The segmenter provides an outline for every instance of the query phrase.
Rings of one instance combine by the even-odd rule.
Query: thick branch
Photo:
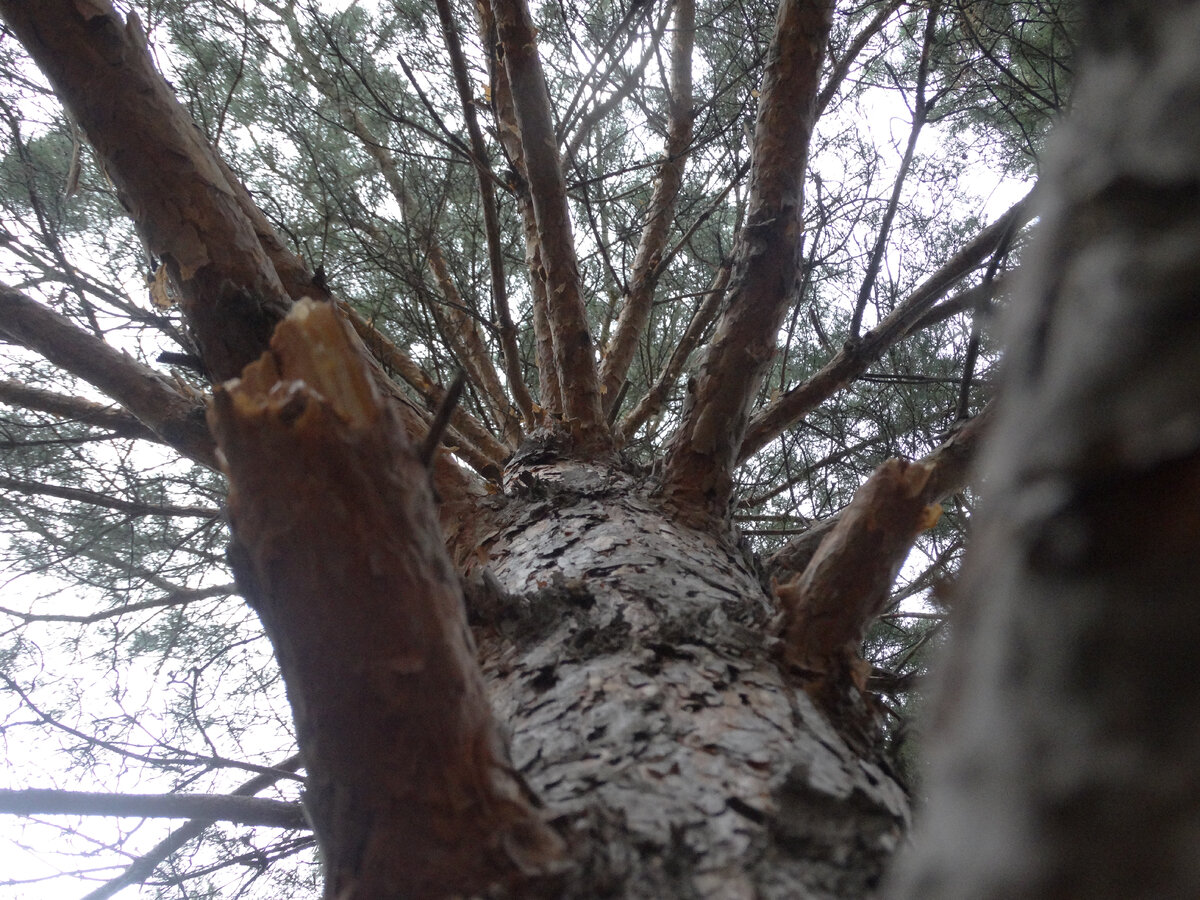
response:
[[[35,4],[1,0],[0,13],[55,88],[74,119],[84,130],[152,254],[162,259],[181,292],[181,304],[208,370],[217,380],[231,377],[262,352],[273,328],[291,302],[224,175],[211,148],[152,63],[140,24],[133,13],[125,23],[105,0],[82,4],[66,0],[47,0]]]
[[[928,309],[956,283],[979,265],[996,247],[1010,227],[1019,227],[1034,216],[1028,195],[982,231],[919,287],[875,328],[845,346],[816,373],[803,383],[789,390],[752,419],[738,455],[739,462],[747,459],[830,397],[858,377],[890,347],[913,331]]]
[[[562,415],[561,387],[555,361],[553,341],[547,316],[546,270],[541,261],[541,243],[534,211],[528,188],[527,166],[507,73],[504,63],[490,0],[481,0],[475,5],[482,41],[487,53],[492,108],[497,122],[497,137],[512,167],[511,186],[516,196],[525,238],[525,256],[532,298],[532,318],[539,383],[538,388],[539,409],[534,411],[552,419]]]
[[[695,0],[680,0],[676,5],[671,58],[671,82],[669,98],[669,119],[664,157],[656,172],[655,185],[635,257],[632,276],[614,335],[606,351],[600,373],[606,411],[611,410],[629,370],[640,338],[648,320],[670,229],[672,225],[692,135],[692,54],[695,31]]]
[[[230,521],[236,538],[235,568],[273,643],[288,690],[308,774],[308,804],[327,869],[327,898],[352,889],[364,896],[443,897],[447,891],[470,893],[557,855],[557,841],[536,819],[509,773],[467,630],[459,584],[443,544],[428,477],[403,429],[377,393],[332,305],[304,302],[275,333],[271,352],[216,394],[211,419],[230,471]]]
[[[185,456],[210,468],[216,468],[213,442],[203,418],[203,405],[195,399],[183,396],[163,377],[40,303],[0,282],[0,334],[36,352],[73,375],[93,385],[134,415],[161,440]]]
[[[803,182],[810,138],[815,121],[815,98],[832,19],[831,0],[782,0],[766,62],[756,129],[746,224],[738,238],[729,291],[716,333],[685,404],[683,420],[668,450],[664,471],[664,495],[682,514],[704,518],[725,515],[732,490],[732,472],[745,430],[750,405],[774,352],[776,335],[797,286],[802,245]]]
[[[1200,333],[1196,315],[1200,260],[1200,122],[1193,99],[1200,94],[1200,7],[1192,3],[1116,2],[1081,3],[1092,39],[1068,118],[1052,138],[1043,166],[1040,217],[1006,316],[1008,342],[996,421],[981,468],[986,488],[956,590],[952,633],[931,704],[926,816],[911,859],[886,896],[907,900],[998,897],[1200,897],[1194,840],[1200,791],[1200,696],[1193,688],[1200,634],[1196,587],[1200,582]]]
[[[301,804],[249,797],[191,794],[113,794],[80,792],[49,789],[24,789],[20,790],[0,790],[0,813],[25,816],[40,815],[64,815],[202,819],[207,822],[226,821],[237,824],[292,829],[308,829]]]
[[[536,32],[525,0],[493,0],[492,6],[525,160],[529,191],[540,240],[540,261],[545,270],[546,310],[566,422],[580,452],[602,450],[612,442],[603,412],[595,354],[582,295],[565,186],[553,123],[549,95],[537,50]]]
[[[936,449],[918,461],[929,474],[919,497],[923,505],[931,506],[966,486],[972,463],[993,417],[993,407],[990,406],[960,427]],[[790,573],[801,573],[809,564],[821,543],[837,525],[845,510],[814,523],[802,534],[791,540],[767,559],[766,569],[781,578]]]
[[[935,522],[941,507],[927,505],[924,498],[931,470],[922,464],[892,458],[883,463],[860,488],[823,541],[803,573],[775,590],[783,608],[783,661],[817,687],[815,693],[822,696],[827,689],[839,690],[848,686],[847,679],[854,677],[861,688],[864,674],[859,653],[867,628],[886,607],[893,583],[918,534]]]
[[[148,428],[136,417],[119,408],[30,386],[14,380],[0,379],[0,402],[15,407],[61,416],[66,421],[101,428],[120,436],[160,442],[160,437]]]

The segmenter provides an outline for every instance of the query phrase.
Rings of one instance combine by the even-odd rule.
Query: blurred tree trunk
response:
[[[1200,10],[1196,3],[1087,3],[1091,33],[1074,110],[1048,154],[1040,235],[1013,304],[1003,401],[983,469],[989,499],[967,558],[951,656],[944,668],[931,738],[930,803],[915,854],[905,867],[893,896],[914,898],[1200,897],[1196,844],[1200,816],[1200,700],[1194,687],[1200,635],[1200,297]]]

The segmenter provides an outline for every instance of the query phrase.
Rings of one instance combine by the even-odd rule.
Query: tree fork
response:
[[[443,542],[427,471],[390,407],[383,403],[333,306],[302,301],[277,330],[268,353],[217,391],[210,417],[230,478],[229,511],[236,542],[230,553],[240,582],[270,636],[284,676],[308,775],[306,803],[326,863],[326,897],[427,898],[479,891],[496,882],[511,883],[558,857],[561,843],[539,818],[510,768],[488,704],[466,621],[459,583]]]
[[[564,416],[580,453],[601,451],[611,446],[611,435],[602,408],[600,384],[591,334],[583,301],[564,180],[553,124],[549,96],[537,49],[536,34],[525,0],[493,0],[492,8],[525,159],[529,190],[540,239],[541,261],[546,273],[546,312],[561,389]]]
[[[756,125],[747,217],[735,251],[729,290],[712,344],[686,399],[682,421],[668,451],[664,471],[664,498],[683,516],[697,521],[725,517],[733,485],[732,473],[746,427],[750,405],[774,353],[776,334],[797,282],[802,241],[803,182],[815,115],[816,94],[832,21],[832,0],[782,0],[767,58]]]

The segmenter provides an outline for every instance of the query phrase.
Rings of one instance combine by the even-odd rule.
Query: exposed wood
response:
[[[529,191],[540,240],[540,262],[546,273],[546,313],[561,391],[565,423],[574,439],[577,451],[585,454],[604,451],[612,442],[603,409],[594,346],[583,301],[566,191],[552,119],[549,96],[537,49],[536,32],[525,0],[493,0],[492,9],[524,155]]]
[[[666,144],[663,159],[655,172],[654,187],[634,260],[633,269],[613,338],[606,349],[600,372],[605,411],[611,410],[623,385],[648,320],[670,230],[675,218],[675,210],[691,140],[694,115],[692,91],[692,56],[695,33],[695,0],[678,0],[675,4]]]
[[[732,473],[745,431],[750,405],[774,353],[776,336],[798,281],[802,243],[803,186],[810,138],[815,122],[815,100],[832,20],[832,0],[782,0],[766,61],[754,139],[754,154],[746,221],[735,247],[730,286],[714,337],[685,403],[682,421],[667,453],[663,478],[664,499],[682,514],[694,518],[725,517],[732,489]]]
[[[521,424],[507,397],[478,328],[452,277],[441,245],[433,231],[419,222],[419,211],[394,156],[381,137],[374,132],[325,70],[324,61],[311,47],[296,17],[294,7],[279,10],[292,41],[292,47],[304,62],[307,79],[337,111],[344,128],[357,139],[362,147],[377,164],[379,172],[426,255],[427,264],[440,293],[443,303],[430,302],[430,309],[446,341],[478,390],[487,408],[503,428],[510,451],[516,448],[521,436]]]
[[[1193,689],[1200,636],[1200,379],[1200,329],[1196,313],[1200,258],[1200,123],[1193,98],[1200,96],[1200,7],[1192,3],[1115,2],[1081,4],[1089,17],[1091,53],[1083,58],[1071,112],[1044,155],[1039,227],[1027,251],[1006,319],[1008,344],[997,418],[982,460],[983,496],[954,602],[949,652],[938,675],[927,747],[929,804],[915,854],[888,896],[916,900],[1085,897],[1200,897],[1194,840],[1200,797],[1200,695]]]
[[[847,344],[816,373],[804,382],[790,389],[752,418],[738,454],[739,461],[747,459],[861,374],[891,346],[912,332],[918,322],[924,323],[927,310],[960,280],[977,267],[996,247],[1010,228],[1028,222],[1035,214],[1029,194],[981,232],[911,293],[907,299],[873,329]]]
[[[204,407],[199,398],[182,395],[164,376],[124,354],[37,301],[0,282],[0,334],[36,352],[73,375],[91,384],[119,403],[139,420],[161,441],[185,456],[210,468],[216,468],[213,442],[204,419]]]
[[[388,370],[394,373],[415,390],[425,402],[430,413],[436,410],[444,400],[446,389],[431,380],[426,372],[406,353],[364,319],[349,304],[339,303],[339,307],[373,356]],[[450,420],[454,428],[469,444],[477,448],[479,455],[487,459],[491,468],[498,468],[509,455],[508,449],[493,437],[489,431],[475,418],[456,406]]]
[[[510,769],[487,701],[466,624],[459,584],[446,551],[427,474],[390,405],[383,403],[345,325],[330,304],[301,302],[280,327],[268,353],[216,393],[210,417],[228,467],[230,520],[235,536],[235,571],[272,641],[283,674],[308,775],[306,802],[326,867],[326,896],[431,898],[478,891],[495,882],[513,882],[555,858],[560,852],[558,840],[539,820]]]
[[[210,146],[153,65],[137,15],[124,22],[107,0],[47,0],[35,4],[2,0],[0,13],[48,79],[91,143],[151,253],[162,259],[180,291],[181,304],[207,370],[217,379],[232,377],[263,351],[274,326],[291,303],[252,226],[244,214]]]

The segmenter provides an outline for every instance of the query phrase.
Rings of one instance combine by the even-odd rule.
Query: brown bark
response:
[[[1003,239],[1008,230],[1028,222],[1036,214],[1027,196],[981,232],[909,295],[907,299],[873,329],[847,344],[816,373],[804,382],[789,390],[751,419],[738,453],[738,461],[744,461],[860,375],[892,345],[914,331],[918,323],[925,323],[925,314],[932,305],[960,280],[981,264]]]
[[[284,315],[291,302],[207,142],[153,65],[136,15],[124,23],[107,0],[49,0],[35,4],[3,0],[0,13],[44,73],[91,142],[151,253],[162,259],[180,291],[182,306],[207,369],[216,380],[231,377],[262,352],[276,322]]]
[[[539,418],[558,419],[563,413],[562,391],[554,354],[554,347],[547,311],[546,270],[541,260],[541,240],[528,187],[528,172],[509,81],[497,32],[496,23],[490,0],[481,0],[475,5],[482,42],[488,53],[491,101],[498,129],[497,137],[513,169],[510,186],[516,195],[525,238],[525,259],[529,277],[536,360],[539,379],[538,408]]]
[[[526,431],[536,426],[532,398],[525,383],[517,339],[518,331],[512,319],[508,299],[498,209],[494,186],[495,175],[490,166],[489,155],[476,114],[475,102],[456,24],[449,0],[437,0],[436,6],[470,143],[473,162],[476,168],[487,242],[493,305],[495,309],[506,377],[515,403],[521,414]]]
[[[729,265],[725,264],[720,267],[708,292],[693,317],[667,363],[651,388],[647,393],[621,422],[617,430],[617,440],[622,443],[630,439],[640,426],[661,412],[672,388],[678,379],[691,354],[695,351],[721,305],[728,285],[731,269]]]
[[[613,338],[606,349],[600,372],[605,411],[611,410],[621,390],[649,316],[670,229],[674,221],[676,203],[682,183],[687,154],[692,137],[692,54],[695,31],[695,0],[680,0],[676,3],[671,58],[671,77],[667,137],[663,161],[657,168],[653,191],[634,261],[633,272]]]
[[[553,124],[548,91],[537,50],[536,33],[525,0],[493,0],[492,8],[526,166],[526,175],[540,242],[540,261],[545,271],[546,311],[566,424],[580,453],[602,451],[612,443],[603,412],[595,352],[584,306],[565,187]]]
[[[916,851],[889,896],[919,898],[1200,897],[1194,838],[1200,807],[1200,700],[1193,686],[1200,631],[1200,378],[1200,330],[1196,313],[1200,265],[1200,127],[1194,100],[1200,93],[1200,9],[1196,4],[1089,3],[1093,53],[1083,61],[1071,114],[1046,153],[1040,225],[1009,306],[1009,342],[997,420],[981,467],[986,491],[961,579],[949,656],[943,662],[930,737],[929,805]]]
[[[868,628],[886,607],[894,581],[918,534],[936,522],[941,507],[927,504],[924,498],[932,470],[921,463],[889,458],[860,487],[801,574],[775,589],[783,608],[782,656],[786,664],[803,678],[813,696],[825,700],[851,686],[850,679],[860,688],[864,687],[867,669],[859,653]]]
[[[682,423],[668,450],[664,470],[664,498],[683,514],[698,519],[725,516],[730,498],[733,469],[745,430],[750,405],[774,352],[776,335],[798,279],[802,241],[803,181],[815,112],[815,98],[832,18],[832,3],[827,0],[782,0],[766,62],[757,122],[747,219],[736,246],[730,287],[716,333],[685,404]]]
[[[967,485],[971,465],[994,416],[993,407],[989,407],[961,426],[935,450],[918,460],[928,474],[919,498],[923,505],[931,507]],[[808,566],[819,546],[841,520],[843,511],[816,522],[802,534],[791,540],[766,559],[766,569],[781,579],[791,573],[801,574]]]
[[[203,418],[203,405],[197,397],[184,396],[159,373],[137,362],[38,302],[6,285],[0,284],[0,334],[36,352],[73,375],[91,384],[119,403],[139,420],[161,441],[185,456],[210,468],[216,468],[213,442]]]
[[[41,412],[60,417],[66,422],[90,425],[120,436],[161,442],[160,437],[132,414],[116,406],[103,404],[34,387],[10,379],[0,379],[0,402],[14,407]],[[0,321],[0,331],[4,327]]]
[[[487,702],[462,608],[461,592],[442,539],[428,477],[397,419],[376,392],[348,331],[330,304],[300,303],[272,338],[270,353],[216,393],[211,420],[227,464],[238,575],[272,642],[283,673],[308,774],[306,802],[324,857],[327,897],[418,898],[476,891],[535,869],[558,855],[558,840],[539,822],[511,772]]]

